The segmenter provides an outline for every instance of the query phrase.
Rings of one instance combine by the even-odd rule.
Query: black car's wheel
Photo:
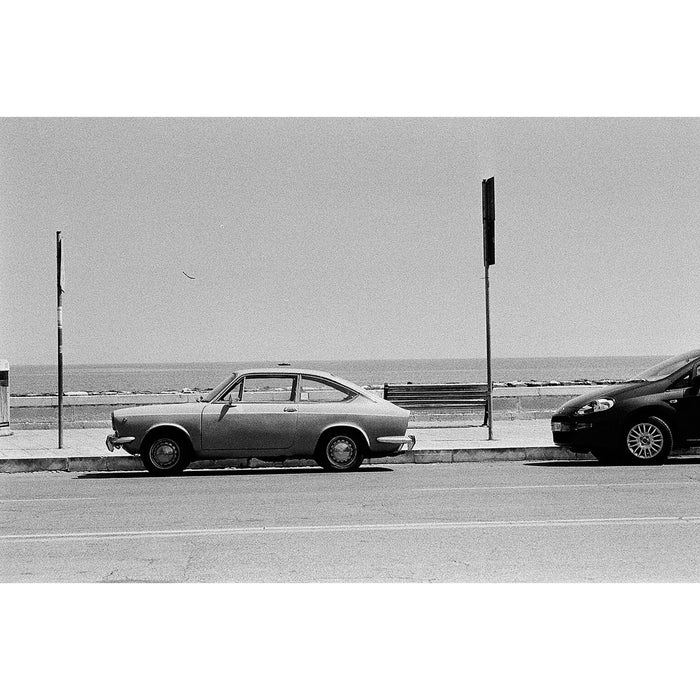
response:
[[[619,451],[613,449],[599,448],[591,449],[591,452],[598,462],[605,465],[610,465],[620,461],[620,456]]]
[[[673,439],[671,429],[663,420],[655,416],[650,416],[637,419],[628,425],[625,431],[622,447],[624,455],[629,462],[640,464],[659,464],[664,462],[668,456],[673,446]]]
[[[316,452],[315,459],[324,469],[332,471],[346,471],[358,469],[364,458],[364,450],[361,441],[353,432],[335,432],[322,437]]]
[[[146,439],[141,448],[141,458],[145,466],[152,475],[164,476],[180,474],[190,463],[190,450],[185,438],[171,433],[162,433]]]

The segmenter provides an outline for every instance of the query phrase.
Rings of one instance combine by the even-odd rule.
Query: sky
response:
[[[490,268],[492,351],[495,357],[669,354],[700,345],[695,297],[700,281],[696,255],[700,205],[700,119],[682,118],[7,118],[0,120],[0,229],[2,254],[0,355],[12,364],[52,363],[56,354],[55,231],[62,230],[65,262],[64,355],[65,363],[231,361],[242,359],[344,359],[481,357],[485,355],[485,314],[480,181],[496,177],[496,264]]]

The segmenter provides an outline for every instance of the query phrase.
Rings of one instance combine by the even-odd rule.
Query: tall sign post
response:
[[[63,408],[63,339],[62,296],[64,289],[64,269],[61,231],[56,231],[57,279],[57,327],[58,367],[58,447],[60,450],[63,446],[63,424],[62,420]]]
[[[493,440],[493,417],[492,394],[493,385],[492,378],[491,351],[490,309],[489,288],[489,267],[495,263],[495,188],[494,177],[482,180],[483,243],[485,275],[486,332],[487,358],[487,379],[488,395],[487,399],[488,429],[488,439]]]

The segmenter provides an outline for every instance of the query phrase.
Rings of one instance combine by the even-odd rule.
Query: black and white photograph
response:
[[[12,582],[695,582],[700,574],[697,540],[700,450],[700,351],[693,298],[700,274],[689,252],[700,186],[700,119],[612,118],[44,118],[2,120],[3,189],[8,195],[5,289],[3,476],[6,522],[0,577]],[[72,221],[53,233],[52,221]]]
[[[149,31],[163,19],[150,11],[141,25],[130,10],[104,38],[112,53],[61,95],[62,69],[90,64],[87,54],[101,55],[97,32],[34,63],[9,86],[13,100],[0,117],[0,584],[19,603],[11,629],[29,647],[22,610],[56,636],[80,619],[66,649],[94,660],[104,634],[111,657],[123,646],[160,664],[195,646],[193,663],[204,664],[206,681],[181,669],[160,688],[139,659],[149,693],[210,696],[235,690],[223,682],[230,655],[263,657],[241,672],[239,693],[246,697],[304,696],[499,697],[538,693],[539,697],[655,697],[685,693],[686,672],[650,674],[657,637],[674,638],[673,664],[690,668],[695,655],[684,635],[696,625],[700,558],[700,328],[695,297],[700,285],[700,117],[690,101],[675,101],[659,67],[644,74],[658,89],[654,102],[630,72],[625,105],[608,43],[591,67],[574,49],[590,45],[575,33],[568,70],[536,48],[529,57],[507,52],[491,32],[464,54],[457,26],[408,9],[403,20],[384,10],[368,25],[367,6],[336,36],[322,19],[301,29],[297,52],[270,51],[254,70],[260,22],[271,21],[283,46],[297,46],[283,29],[303,25],[287,6],[273,21],[250,7],[224,32],[222,18],[192,19],[213,35],[194,44],[212,63],[166,36],[163,59],[153,62]],[[597,672],[574,682],[575,662],[563,647],[572,636],[575,651],[596,648]],[[607,78],[605,100],[585,104],[584,69]],[[469,16],[483,30],[502,20],[524,46],[516,20],[482,10]],[[420,48],[398,34],[384,44],[380,29],[394,24],[432,39]],[[361,31],[372,46],[372,60],[339,51],[334,70],[323,62],[339,46],[358,50]],[[549,677],[534,649],[550,644],[563,676]],[[319,654],[327,672],[304,682],[305,655]],[[612,12],[610,27],[584,20],[609,41],[628,18]],[[341,658],[363,672],[338,683]],[[180,37],[188,37],[188,20],[171,20]],[[127,29],[138,51],[131,56],[119,28]],[[213,40],[242,43],[229,56]],[[505,75],[510,90],[505,99],[494,82]],[[289,644],[295,651],[267,677]],[[352,75],[373,76],[361,92]],[[610,660],[626,644],[621,670]],[[87,680],[73,697],[93,696]],[[54,660],[53,671],[67,683],[68,673]],[[560,29],[551,48],[567,48]],[[437,664],[420,673],[420,658]]]

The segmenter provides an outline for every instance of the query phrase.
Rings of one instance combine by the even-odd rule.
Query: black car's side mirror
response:
[[[698,364],[693,367],[691,374],[691,384],[694,386],[700,386],[700,364]]]

